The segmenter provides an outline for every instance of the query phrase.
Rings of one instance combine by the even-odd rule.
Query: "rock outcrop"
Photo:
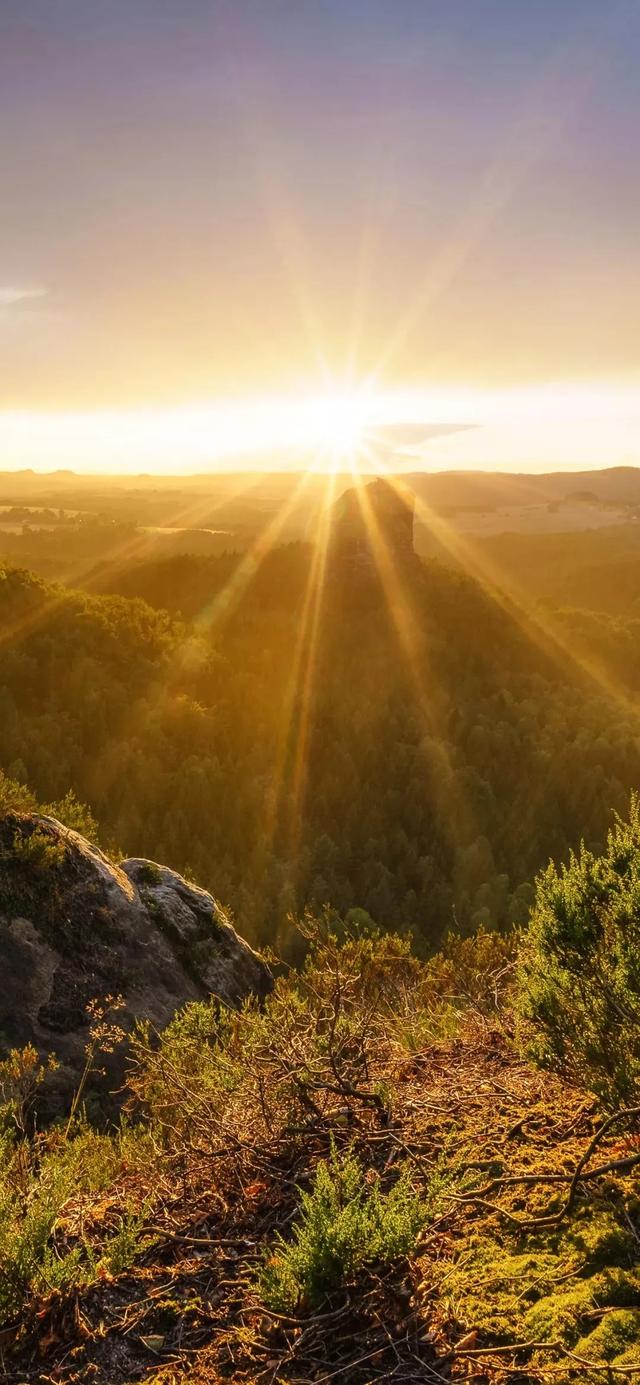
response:
[[[331,517],[330,545],[329,550],[330,566],[343,571],[345,566],[356,569],[377,571],[389,561],[395,566],[414,560],[413,537],[415,496],[397,480],[389,481],[383,478],[378,478],[366,484],[360,484],[346,491],[334,505]]]
[[[133,885],[148,914],[171,944],[174,954],[182,960],[187,971],[197,974],[198,980],[208,993],[218,996],[229,1006],[235,1006],[250,993],[263,997],[271,987],[271,976],[264,962],[239,936],[230,923],[219,903],[205,890],[186,881],[174,871],[146,860],[134,858],[121,862],[121,869]]]
[[[98,848],[51,817],[10,813],[0,819],[0,1051],[30,1043],[43,1053],[55,1052],[62,1064],[57,1086],[71,1085],[82,1062],[87,1036],[87,1003],[109,996],[122,996],[125,1003],[116,1020],[126,1029],[143,1017],[160,1029],[184,1002],[213,994],[228,1006],[236,1006],[252,993],[262,999],[271,989],[272,977],[267,965],[236,932],[217,899],[165,867],[137,859],[114,865]]]

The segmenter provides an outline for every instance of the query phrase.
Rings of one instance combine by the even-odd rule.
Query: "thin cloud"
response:
[[[377,426],[367,430],[367,435],[372,442],[387,448],[395,455],[405,454],[412,456],[420,455],[420,449],[434,439],[474,428],[479,425],[472,423],[446,423],[438,424],[416,423],[412,424],[398,423],[387,425]]]
[[[47,289],[43,287],[33,286],[6,285],[0,287],[0,308],[12,307],[27,302],[41,299],[47,295]]]

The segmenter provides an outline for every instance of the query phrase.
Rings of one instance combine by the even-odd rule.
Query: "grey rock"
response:
[[[43,1053],[55,1052],[60,1061],[59,1090],[72,1084],[82,1064],[88,1034],[87,1003],[112,995],[125,999],[116,1021],[129,1030],[137,1019],[148,1019],[159,1030],[185,1002],[214,995],[228,1006],[237,1006],[250,995],[265,998],[273,984],[267,963],[238,935],[221,905],[211,895],[167,868],[141,859],[114,864],[95,846],[54,819],[36,814],[10,813],[0,818],[0,1051],[30,1043]],[[117,1062],[108,1064],[110,1080],[117,1076]]]
[[[121,862],[121,869],[132,883],[148,912],[192,969],[195,965],[205,989],[230,1006],[237,1006],[250,992],[263,998],[272,987],[271,975],[261,958],[237,934],[221,904],[209,893],[168,868],[139,858],[132,858]]]

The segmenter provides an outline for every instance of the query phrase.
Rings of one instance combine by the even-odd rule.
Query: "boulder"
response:
[[[121,869],[133,885],[148,914],[171,943],[175,954],[181,958],[187,971],[194,973],[207,992],[216,995],[229,1006],[237,1006],[250,992],[263,998],[271,988],[271,974],[262,959],[240,938],[219,902],[207,891],[187,881],[171,869],[143,859],[133,858],[121,862]]]
[[[138,1019],[148,1019],[156,1029],[164,1026],[178,1008],[188,1001],[214,995],[227,1006],[237,1006],[248,996],[266,997],[273,984],[268,965],[238,934],[216,898],[162,865],[134,858],[115,865],[97,847],[53,818],[35,814],[8,813],[0,819],[0,1052],[31,1043],[42,1053],[56,1053],[61,1063],[58,1087],[72,1086],[82,1065],[88,1034],[87,1004],[114,995],[125,1001],[115,1018],[126,1031]],[[112,1079],[118,1064],[109,1064]]]

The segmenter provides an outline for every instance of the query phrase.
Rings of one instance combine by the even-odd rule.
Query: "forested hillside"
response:
[[[254,940],[287,942],[287,914],[329,903],[342,915],[364,909],[384,927],[415,931],[419,946],[432,947],[453,923],[468,931],[484,920],[501,925],[525,919],[533,875],[551,856],[563,857],[581,839],[601,845],[612,808],[623,811],[640,776],[640,743],[634,707],[640,660],[635,627],[601,617],[564,615],[543,627],[474,581],[435,562],[412,560],[391,587],[366,570],[341,581],[329,568],[319,601],[312,593],[313,550],[299,543],[276,549],[258,566],[244,558],[184,559],[133,569],[119,581],[128,595],[89,595],[48,586],[27,573],[5,568],[0,579],[0,764],[11,777],[29,783],[41,802],[59,799],[71,788],[92,808],[103,840],[124,854],[149,856],[190,874],[232,906],[241,929]]]
[[[467,535],[465,541],[468,557],[482,568],[488,568],[506,589],[515,588],[531,598],[558,606],[577,607],[637,620],[640,614],[640,525],[638,521],[575,532],[509,532],[509,520],[504,519],[505,532],[483,538]],[[456,563],[451,551],[424,528],[417,535],[417,548],[425,556],[438,556],[449,564]]]

